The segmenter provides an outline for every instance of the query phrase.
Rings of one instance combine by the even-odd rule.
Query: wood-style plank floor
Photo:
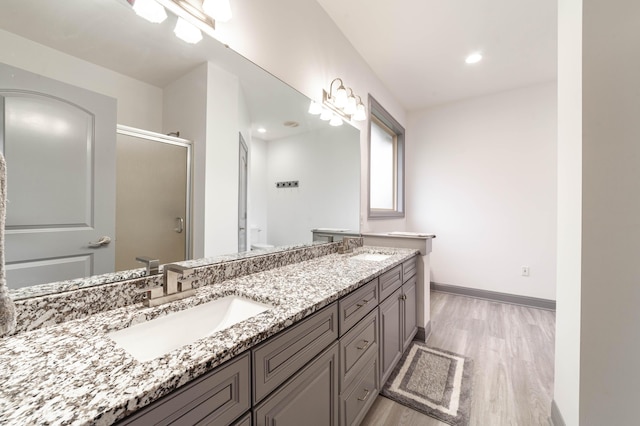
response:
[[[432,332],[427,342],[429,346],[444,349],[470,357],[474,360],[473,387],[470,426],[532,426],[547,425],[553,392],[555,313],[551,311],[489,301],[437,292],[431,292],[431,312]],[[361,425],[426,426],[446,426],[446,424],[396,403],[379,395]]]

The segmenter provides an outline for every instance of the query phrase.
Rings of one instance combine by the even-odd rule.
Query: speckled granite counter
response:
[[[333,254],[294,264],[201,287],[197,291],[196,296],[154,308],[144,308],[140,303],[20,334],[0,340],[0,424],[22,425],[47,424],[110,424],[172,391],[354,290],[376,276],[416,254],[417,250],[363,247],[350,254]],[[229,294],[240,295],[272,304],[275,308],[151,361],[140,363],[113,342],[106,333]],[[367,261],[351,259],[361,251],[391,254],[390,258],[380,261]]]

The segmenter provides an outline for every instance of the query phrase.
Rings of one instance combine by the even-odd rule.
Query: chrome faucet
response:
[[[146,265],[146,274],[147,276],[154,275],[159,273],[159,259],[154,259],[144,256],[138,256],[140,257],[136,257],[136,261],[143,263]]]
[[[339,254],[344,254],[353,252],[353,248],[361,245],[361,241],[362,237],[349,237],[345,236],[342,240],[342,245],[339,249]]]
[[[166,264],[163,268],[163,282],[162,286],[151,287],[144,290],[147,296],[144,302],[145,306],[150,307],[178,300],[195,295],[195,290],[192,286],[192,281],[193,277],[187,277],[193,273],[193,269],[176,264]]]

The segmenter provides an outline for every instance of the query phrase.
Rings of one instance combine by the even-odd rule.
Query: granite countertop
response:
[[[418,250],[362,247],[349,254],[333,254],[199,288],[193,297],[152,308],[137,304],[96,314],[88,318],[76,320],[0,339],[0,424],[111,424],[203,374],[352,291],[376,276],[416,254]],[[274,308],[233,326],[147,362],[139,362],[113,342],[106,334],[125,327],[221,297],[233,294],[272,304]],[[380,261],[365,261],[351,258],[361,252],[390,254],[390,258]]]

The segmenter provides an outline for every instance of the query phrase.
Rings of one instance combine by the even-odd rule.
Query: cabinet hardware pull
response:
[[[370,342],[366,340],[363,340],[364,344],[365,345],[359,346],[356,348],[359,350],[363,350],[367,348],[369,346]]]
[[[358,303],[357,306],[359,308],[360,308],[366,305],[371,301],[369,300],[362,300],[362,303]]]
[[[365,395],[361,398],[358,398],[358,400],[363,402],[366,401],[370,393],[370,390],[365,388],[364,390],[366,391]]]

